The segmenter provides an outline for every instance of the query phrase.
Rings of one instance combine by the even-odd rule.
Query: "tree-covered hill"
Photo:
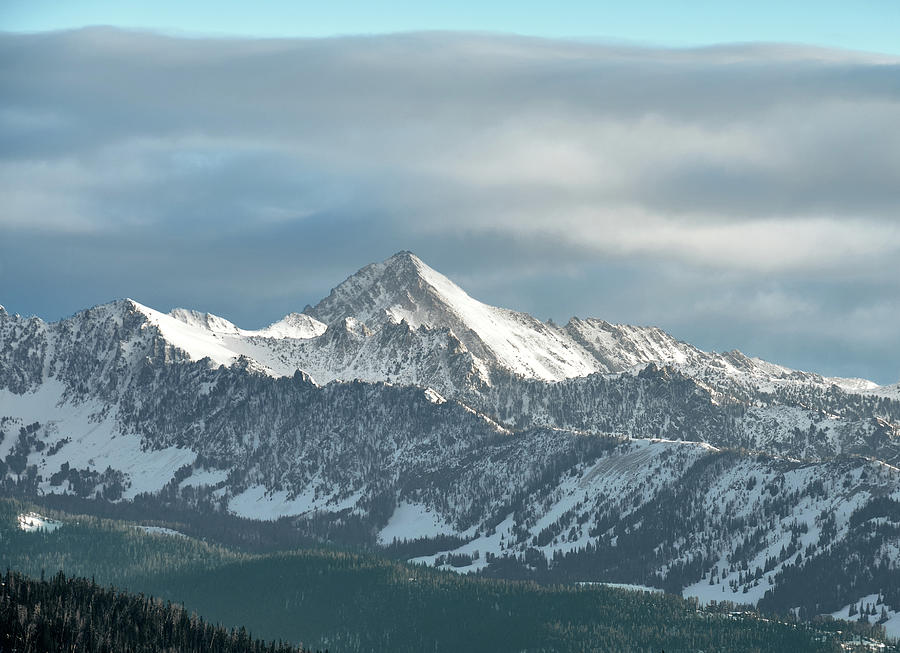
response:
[[[834,624],[804,625],[764,619],[754,613],[735,617],[722,610],[699,610],[695,602],[668,595],[628,591],[603,586],[553,585],[469,577],[391,561],[373,556],[324,549],[252,554],[172,534],[152,534],[124,522],[55,513],[63,525],[52,532],[19,530],[15,519],[29,507],[9,500],[0,504],[0,564],[34,577],[59,571],[185,605],[209,622],[246,628],[256,636],[282,639],[332,651],[665,651],[691,650],[768,651],[834,651],[840,645]]]
[[[68,578],[60,571],[50,581],[36,580],[8,570],[0,583],[0,651],[51,652],[77,651],[84,653],[177,651],[187,653],[311,653],[305,649],[280,642],[255,640],[243,627],[230,629],[208,623],[196,615],[190,614],[181,606],[142,595],[133,595],[98,586],[95,582],[80,578]]]

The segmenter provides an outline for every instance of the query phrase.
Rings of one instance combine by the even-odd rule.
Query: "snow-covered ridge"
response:
[[[314,307],[307,307],[306,313],[328,324],[346,317],[356,317],[375,333],[388,323],[405,322],[414,328],[448,328],[483,367],[497,368],[521,377],[554,382],[595,373],[616,373],[653,363],[679,367],[689,375],[726,377],[755,384],[777,384],[779,379],[792,378],[796,373],[791,369],[733,352],[723,354],[707,353],[674,338],[659,328],[612,324],[596,318],[573,318],[564,326],[541,322],[528,314],[491,306],[474,299],[445,276],[434,270],[410,252],[401,252],[384,261],[367,266],[344,281]],[[824,378],[817,375],[806,375],[805,381],[821,385],[835,384],[847,391],[855,392],[877,388],[877,384],[861,379]]]
[[[309,314],[329,323],[347,316],[357,317],[375,332],[386,324],[405,322],[414,328],[449,328],[466,348],[486,366],[495,367],[525,378],[555,381],[596,373],[617,372],[648,363],[682,364],[701,353],[656,328],[613,325],[601,320],[573,318],[565,327],[542,322],[527,314],[485,304],[473,298],[446,277],[428,266],[412,253],[402,252],[385,261],[369,265],[347,279],[317,305],[306,309]]]
[[[215,333],[233,335],[237,335],[242,332],[231,322],[215,315],[211,314],[183,308],[175,308],[167,315],[190,326]]]
[[[278,338],[288,338],[303,339],[315,337],[322,334],[328,326],[303,313],[290,313],[283,318],[262,329],[256,330],[241,329],[228,320],[210,313],[205,313],[189,309],[177,308],[170,311],[169,316],[189,326],[216,334],[226,336]],[[140,308],[147,311],[146,306]]]
[[[900,383],[896,384],[881,386],[875,386],[867,389],[863,392],[870,394],[896,400],[900,400]]]
[[[308,315],[300,313],[291,313],[280,320],[263,329],[256,332],[243,331],[244,335],[255,335],[260,337],[305,339],[312,338],[322,335],[327,329],[326,325]]]
[[[307,306],[302,313],[292,313],[262,329],[248,330],[214,314],[179,308],[166,314],[131,300],[122,300],[85,311],[124,324],[123,312],[137,313],[156,329],[165,342],[193,361],[209,358],[213,364],[229,366],[244,356],[257,368],[273,376],[292,376],[298,369],[310,375],[317,384],[356,379],[432,387],[442,394],[457,397],[462,390],[490,384],[494,372],[548,382],[639,369],[651,363],[675,367],[690,377],[717,389],[735,384],[767,392],[783,385],[801,383],[824,387],[835,385],[847,392],[879,394],[900,399],[900,391],[862,379],[840,379],[799,372],[736,352],[708,353],[676,339],[659,328],[612,324],[600,319],[574,317],[565,325],[543,322],[527,314],[483,304],[410,252],[401,252],[382,262],[368,265],[341,283],[314,307]],[[80,314],[67,321],[77,322]]]

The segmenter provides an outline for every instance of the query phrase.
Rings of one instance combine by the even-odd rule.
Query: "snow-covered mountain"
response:
[[[278,375],[291,375],[296,368],[308,372],[319,384],[356,379],[460,388],[470,385],[474,380],[442,376],[429,366],[416,363],[426,353],[456,354],[465,360],[466,373],[490,385],[492,373],[553,383],[598,373],[618,373],[652,364],[670,366],[715,387],[741,386],[769,391],[780,385],[804,384],[828,388],[833,385],[848,392],[877,392],[880,386],[868,380],[834,378],[801,372],[743,355],[736,351],[720,354],[704,352],[667,334],[659,328],[611,324],[602,320],[573,318],[564,326],[542,322],[527,314],[482,304],[410,252],[401,252],[383,262],[371,264],[345,280],[313,308],[309,306],[260,331],[245,331],[216,316],[177,309],[170,316],[211,334],[237,356],[246,355]],[[207,353],[172,333],[171,342],[200,359]],[[419,349],[414,356],[404,357],[402,353]]]
[[[213,334],[238,355],[248,355],[277,374],[290,374],[295,369],[319,371],[318,383],[357,378],[374,381],[390,381],[391,371],[371,362],[380,358],[376,347],[361,352],[351,346],[341,352],[334,352],[335,334],[322,338],[329,326],[339,334],[352,331],[360,345],[386,328],[402,324],[425,340],[433,331],[453,333],[458,350],[471,354],[472,366],[487,382],[493,370],[524,378],[555,382],[596,373],[617,373],[652,363],[679,367],[694,376],[725,377],[760,386],[788,379],[858,391],[877,389],[878,385],[866,380],[828,378],[802,373],[733,352],[712,355],[675,339],[658,328],[611,324],[602,320],[573,318],[564,326],[541,322],[528,314],[482,304],[410,252],[400,252],[384,262],[371,264],[345,280],[314,307],[307,306],[303,314],[292,314],[262,331],[245,331],[216,316],[177,309],[169,315],[191,326]],[[437,379],[411,373],[407,380],[422,386]],[[193,353],[190,343],[173,337],[173,341]],[[274,340],[289,340],[278,348]],[[391,337],[402,333],[389,329]],[[389,361],[398,362],[395,357],[383,356]],[[206,355],[201,348],[194,357]]]
[[[7,492],[66,493],[112,501],[141,500],[232,513],[253,519],[292,518],[298,527],[318,536],[387,546],[399,555],[489,574],[652,584],[707,598],[769,602],[770,607],[797,607],[794,588],[827,561],[846,554],[861,562],[838,577],[818,581],[825,613],[900,580],[900,402],[896,388],[796,371],[735,352],[706,353],[653,327],[634,327],[575,317],[562,327],[479,302],[407,251],[348,277],[318,304],[259,330],[243,330],[222,317],[180,308],[166,315],[128,299],[95,307],[53,324],[0,311],[0,482]]]

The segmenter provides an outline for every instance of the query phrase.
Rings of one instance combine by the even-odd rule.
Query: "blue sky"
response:
[[[43,31],[96,25],[265,37],[318,37],[353,34],[373,34],[421,30],[475,30],[560,38],[596,38],[675,47],[758,41],[799,43],[900,55],[900,3],[895,0],[801,0],[787,1],[669,0],[536,2],[527,0],[435,2],[374,2],[339,0],[320,2],[277,0],[263,2],[148,0],[5,0],[0,7],[0,28],[11,31]]]

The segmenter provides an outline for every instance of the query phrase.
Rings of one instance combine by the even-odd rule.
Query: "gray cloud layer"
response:
[[[182,304],[212,310],[252,327],[315,300],[355,268],[401,249],[412,249],[482,299],[564,321],[571,313],[660,325],[702,347],[742,350],[800,368],[895,382],[900,372],[900,61],[885,57],[785,46],[742,46],[670,51],[496,36],[439,33],[317,40],[184,39],[106,29],[0,37],[0,301],[13,310],[52,318],[124,294],[161,308]]]

